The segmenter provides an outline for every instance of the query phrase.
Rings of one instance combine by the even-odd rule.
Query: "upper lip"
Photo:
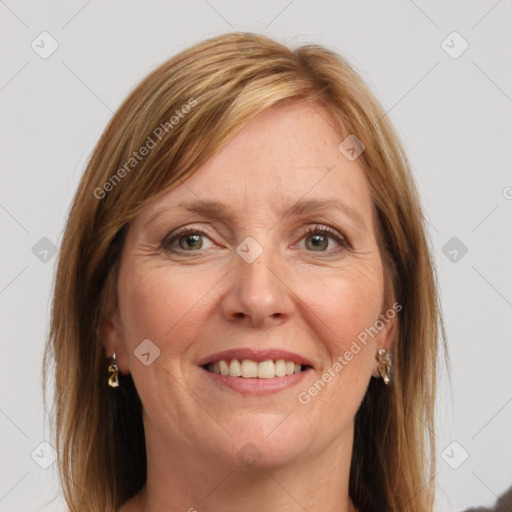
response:
[[[215,353],[200,359],[197,364],[199,366],[203,366],[209,363],[214,363],[223,360],[231,360],[236,359],[240,361],[246,359],[258,362],[282,359],[286,361],[292,361],[295,363],[308,366],[312,366],[311,362],[305,358],[295,353],[286,350],[270,348],[257,350],[250,348],[240,348],[236,349],[231,349]]]

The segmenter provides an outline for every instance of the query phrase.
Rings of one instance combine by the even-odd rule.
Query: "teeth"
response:
[[[260,362],[258,365],[258,375],[257,373],[258,378],[266,378],[266,379],[275,377],[275,366],[273,361],[269,359],[269,361]]]
[[[214,363],[208,364],[207,368],[210,372],[234,377],[267,379],[277,377],[282,377],[296,373],[302,372],[302,366],[292,361],[287,361],[280,359],[275,361],[271,360],[264,361],[259,363],[255,361],[246,359],[241,362],[234,358],[231,362],[224,360]]]
[[[243,360],[242,363],[241,367],[242,373],[242,377],[247,378],[253,378],[258,376],[258,363],[254,361],[248,360]]]
[[[280,377],[282,377],[286,375],[286,364],[285,360],[281,359],[275,362],[275,376]]]
[[[222,360],[220,362],[219,360],[220,373],[223,375],[228,375],[229,373],[229,369],[227,364],[226,361]]]
[[[233,359],[235,360],[232,360],[229,368],[229,374],[234,377],[238,377],[242,376],[242,367],[240,363],[237,359]]]

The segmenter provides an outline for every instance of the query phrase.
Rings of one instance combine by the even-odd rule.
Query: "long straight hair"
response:
[[[338,53],[318,44],[307,44],[293,49],[259,34],[229,33],[201,42],[178,54],[153,71],[131,93],[112,118],[94,150],[72,203],[60,250],[54,288],[50,329],[43,362],[43,384],[45,398],[50,374],[54,374],[55,439],[60,477],[65,498],[72,512],[112,512],[141,489],[146,479],[146,458],[141,403],[131,376],[122,376],[119,390],[107,387],[107,363],[98,327],[116,302],[116,280],[126,227],[140,212],[146,203],[183,182],[259,113],[283,103],[322,101],[329,109],[345,134],[355,134],[366,148],[358,160],[368,181],[377,225],[376,230],[386,281],[386,290],[403,308],[397,320],[394,354],[395,373],[390,387],[372,378],[355,420],[354,442],[348,491],[354,504],[363,512],[429,512],[433,508],[435,480],[434,404],[438,347],[444,332],[434,266],[426,235],[426,223],[409,163],[400,142],[383,109],[358,74]]]

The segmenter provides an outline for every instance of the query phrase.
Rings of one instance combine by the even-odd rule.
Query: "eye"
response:
[[[214,247],[212,241],[208,238],[208,234],[201,230],[193,227],[185,227],[173,232],[166,236],[161,245],[164,250],[176,253],[197,252]],[[302,237],[301,241],[304,240],[306,250],[313,252],[337,252],[336,245],[346,249],[350,248],[350,244],[345,237],[330,227],[318,225],[306,227],[305,232]]]
[[[336,231],[326,226],[316,225],[314,227],[308,226],[305,231],[307,233],[302,237],[305,243],[306,249],[316,252],[332,252],[326,250],[332,245],[331,241],[334,240],[336,244],[344,248],[350,248],[347,239]],[[332,250],[337,249],[331,247]]]
[[[162,243],[162,248],[172,252],[189,252],[197,251],[201,249],[207,249],[213,246],[212,242],[207,238],[207,234],[200,230],[186,227],[172,233],[165,238]]]

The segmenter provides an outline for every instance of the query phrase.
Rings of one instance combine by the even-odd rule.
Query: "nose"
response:
[[[282,268],[276,268],[276,262],[273,258],[269,249],[265,249],[261,255],[254,261],[249,263],[237,255],[233,264],[234,268],[229,274],[229,287],[222,301],[222,310],[224,317],[231,322],[237,322],[252,327],[261,327],[275,325],[282,323],[290,316],[293,303],[290,289],[286,283],[283,275]]]

